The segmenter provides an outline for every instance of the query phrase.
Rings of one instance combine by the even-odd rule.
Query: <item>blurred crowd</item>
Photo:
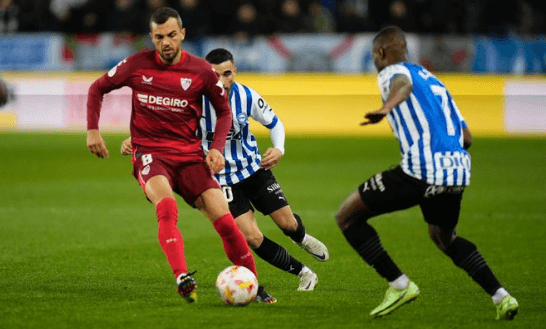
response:
[[[544,1],[518,0],[495,1],[491,0],[280,0],[0,0],[0,34],[23,32],[51,31],[68,33],[93,32],[147,33],[149,15],[158,7],[169,6],[178,10],[187,29],[187,38],[195,39],[208,35],[228,35],[240,37],[250,37],[257,34],[289,33],[374,32],[387,25],[394,24],[409,32],[464,35],[473,34],[544,34],[546,30],[546,5]]]

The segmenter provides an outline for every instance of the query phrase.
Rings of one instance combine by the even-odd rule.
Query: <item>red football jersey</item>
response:
[[[217,76],[208,62],[183,51],[180,62],[174,65],[162,64],[157,50],[145,50],[129,57],[121,62],[92,84],[88,92],[87,109],[87,129],[98,129],[98,125],[102,103],[103,95],[115,89],[127,86],[132,89],[132,110],[130,128],[133,147],[137,148],[139,152],[164,154],[190,160],[203,156],[200,139],[195,135],[202,113],[202,96],[205,95],[213,104],[215,110],[222,119],[218,121],[212,147],[223,152],[227,135],[232,125],[231,112],[226,94]]]

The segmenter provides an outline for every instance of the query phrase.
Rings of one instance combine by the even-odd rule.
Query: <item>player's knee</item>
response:
[[[369,212],[363,211],[355,213],[351,213],[344,211],[340,209],[335,215],[336,222],[342,231],[344,231],[355,223],[365,222],[372,217]]]
[[[429,225],[429,235],[432,240],[438,248],[445,252],[455,239],[457,235],[455,229],[446,229],[436,225]]]
[[[264,239],[262,233],[258,230],[254,230],[256,231],[249,232],[245,232],[245,238],[247,242],[251,249],[255,249],[259,247],[262,243]]]
[[[339,210],[338,210],[335,215],[335,220],[339,227],[343,229],[344,224],[346,221],[345,215],[344,217]]]
[[[346,216],[339,212],[337,212],[335,216],[336,222],[341,230],[344,231],[348,228],[355,222],[356,218],[353,216]]]
[[[283,221],[281,229],[285,235],[289,235],[295,232],[298,228],[298,222],[293,216],[292,220]]]

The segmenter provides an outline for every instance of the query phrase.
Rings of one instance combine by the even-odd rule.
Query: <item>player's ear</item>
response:
[[[182,28],[181,31],[181,40],[182,42],[185,38],[186,33],[186,29],[184,28]]]
[[[378,48],[378,52],[379,54],[381,59],[385,59],[386,57],[386,52],[384,47],[380,47]]]

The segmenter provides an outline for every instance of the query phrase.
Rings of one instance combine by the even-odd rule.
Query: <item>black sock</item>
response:
[[[494,295],[497,290],[502,287],[477,248],[473,243],[461,237],[457,237],[449,246],[446,250],[445,253],[451,258],[455,265],[465,270],[472,279],[476,282],[490,295]]]
[[[282,270],[296,275],[299,274],[304,265],[295,259],[288,253],[286,249],[264,236],[263,243],[257,248],[253,251],[261,258],[272,265]]]
[[[361,221],[353,224],[343,231],[343,233],[349,243],[357,252],[371,267],[375,269],[378,274],[390,282],[400,277],[403,273],[392,260],[386,251],[382,246],[380,239],[374,228],[365,221]]]
[[[293,214],[297,222],[298,226],[296,230],[296,231],[283,230],[283,233],[291,238],[294,242],[298,243],[302,242],[305,236],[305,228],[299,215],[294,213],[295,214]]]

